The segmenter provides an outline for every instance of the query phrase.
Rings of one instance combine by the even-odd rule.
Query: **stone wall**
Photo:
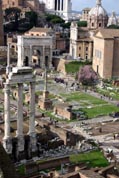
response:
[[[26,165],[25,170],[26,174],[30,174],[34,173],[38,171],[49,169],[55,168],[61,166],[61,164],[66,164],[70,162],[69,159],[69,158],[67,155],[66,157],[62,157],[49,160],[45,161],[46,160],[40,162],[36,164],[35,163],[33,164]]]
[[[0,143],[0,167],[3,173],[4,177],[5,178],[17,178],[16,172],[14,166],[9,157],[6,153],[4,149]]]
[[[65,67],[66,61],[65,59],[60,59],[57,63],[57,71],[62,72],[63,74],[67,74],[66,73]]]

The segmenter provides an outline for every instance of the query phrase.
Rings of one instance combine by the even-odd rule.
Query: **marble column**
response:
[[[51,69],[53,67],[52,64],[52,58],[54,57],[52,57],[53,45],[50,49],[50,51],[49,62],[49,66],[47,66]]]
[[[60,0],[57,0],[57,7],[56,11],[58,11],[59,1]]]
[[[42,64],[42,68],[45,68],[45,46],[43,46],[43,50],[42,59],[43,57]]]
[[[25,59],[24,52],[24,46],[20,44],[17,45],[18,49],[18,57],[17,66],[20,67],[24,66],[24,57]]]
[[[33,63],[32,62],[32,45],[30,45],[30,53],[29,60],[29,64],[31,67]]]
[[[23,85],[24,84],[20,83],[18,85],[18,104],[17,108],[18,106],[17,117],[17,131],[16,136],[18,139],[18,151],[24,151],[24,142],[23,127]]]
[[[30,82],[30,92],[29,90],[30,94],[30,106],[29,111],[30,109],[29,116],[29,129],[30,143],[31,148],[32,152],[35,152],[36,150],[36,139],[35,124],[35,82]]]
[[[4,89],[4,132],[3,145],[7,153],[10,154],[12,153],[12,140],[10,136],[10,88],[9,84],[5,84]]]
[[[82,52],[83,50],[82,56],[84,60],[85,58],[85,42],[83,42],[83,47]]]
[[[10,43],[8,43],[7,52],[7,61],[6,74],[9,74],[11,72],[10,61]]]

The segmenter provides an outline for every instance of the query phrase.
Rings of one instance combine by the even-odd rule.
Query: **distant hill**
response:
[[[83,11],[78,11],[72,10],[72,14],[73,13],[81,14],[82,12]]]

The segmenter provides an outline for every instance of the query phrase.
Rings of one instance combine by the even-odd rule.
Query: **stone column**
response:
[[[93,55],[93,51],[92,42],[90,42],[89,45],[89,59],[92,60]]]
[[[57,7],[56,11],[58,11],[59,1],[60,0],[57,0]]]
[[[54,46],[50,47],[50,51],[49,62],[49,68],[51,69],[53,67],[52,64],[52,55],[53,47]]]
[[[83,42],[83,51],[82,56],[84,60],[85,58],[85,42]]]
[[[30,106],[29,111],[30,109],[29,118],[30,116],[29,121],[29,129],[30,143],[31,148],[32,152],[35,152],[36,150],[36,139],[35,124],[35,82],[31,82],[30,85],[30,92],[29,90],[30,94]]]
[[[23,85],[24,84],[20,83],[18,85],[18,104],[17,119],[17,131],[16,135],[18,139],[18,151],[20,152],[24,151],[24,142],[23,127]]]
[[[7,153],[10,154],[12,153],[12,140],[10,136],[10,88],[9,84],[5,84],[4,89],[4,132],[3,145]]]
[[[32,65],[32,45],[30,45],[30,52],[29,61],[29,65],[33,66]]]
[[[22,43],[23,43],[23,37],[22,36],[18,36],[17,38],[18,42],[17,41],[18,53],[18,57],[17,66],[20,67],[24,66],[24,57],[25,59],[24,52],[24,47]]]
[[[6,74],[9,74],[11,72],[10,61],[10,43],[8,43],[7,52],[7,61]]]
[[[45,68],[45,46],[43,46],[43,50],[42,59],[43,57],[42,64],[42,68]]]

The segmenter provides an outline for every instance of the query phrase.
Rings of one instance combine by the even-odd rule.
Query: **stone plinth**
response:
[[[49,99],[47,99],[43,100],[45,99],[40,99],[38,105],[40,108],[40,109],[44,110],[48,110],[52,109],[52,101]]]
[[[9,138],[3,138],[3,142],[2,140],[3,143],[3,146],[5,150],[8,154],[12,154],[12,140],[9,136]]]
[[[38,105],[42,110],[48,110],[52,109],[52,101],[48,98],[49,94],[49,92],[48,91],[44,91],[43,93],[43,97],[39,100]]]
[[[48,91],[44,91],[43,93],[43,97],[44,99],[48,99],[49,93]]]

